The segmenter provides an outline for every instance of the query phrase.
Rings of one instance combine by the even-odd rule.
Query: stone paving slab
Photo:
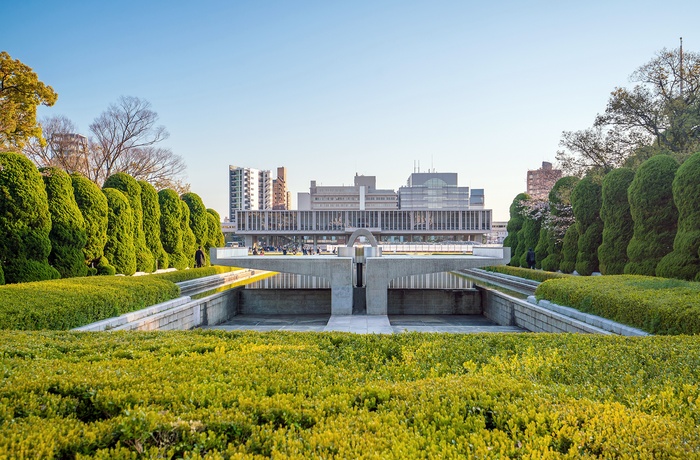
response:
[[[335,331],[366,334],[386,334],[410,332],[455,333],[480,333],[489,332],[500,333],[525,332],[525,330],[514,326],[499,326],[481,315],[394,315],[388,316],[370,315],[238,315],[223,325],[202,327],[205,329],[215,329],[231,331],[251,330],[260,332],[273,331],[319,332],[328,331]]]

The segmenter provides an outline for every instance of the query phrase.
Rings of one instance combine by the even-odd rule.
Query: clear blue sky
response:
[[[164,144],[185,159],[190,188],[223,217],[228,215],[227,181],[229,164],[267,170],[286,165],[295,206],[297,192],[307,191],[312,179],[323,185],[351,184],[355,173],[377,176],[377,187],[395,189],[404,184],[418,160],[422,171],[458,172],[460,185],[485,189],[486,203],[495,220],[507,220],[510,201],[525,188],[526,171],[554,159],[562,131],[589,128],[616,86],[629,86],[629,75],[663,48],[676,48],[682,35],[685,50],[700,52],[700,1],[481,1],[265,1],[52,1],[22,0],[3,6],[0,48],[34,69],[60,96],[54,107],[40,109],[40,116],[65,114],[87,135],[90,122],[122,95],[148,99],[171,135]]]

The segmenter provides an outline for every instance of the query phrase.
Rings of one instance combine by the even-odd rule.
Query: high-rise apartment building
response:
[[[286,167],[277,167],[277,178],[272,181],[273,194],[272,209],[277,210],[287,210],[291,208],[290,194],[287,190],[287,182]]]
[[[263,210],[272,208],[272,182],[271,175],[269,170],[260,170],[233,166],[229,166],[229,170],[230,216],[235,216],[235,211],[240,210]]]
[[[536,170],[528,170],[527,175],[527,192],[531,198],[544,200],[548,199],[549,193],[554,185],[562,176],[562,170],[553,169],[552,163],[542,161],[542,167]]]

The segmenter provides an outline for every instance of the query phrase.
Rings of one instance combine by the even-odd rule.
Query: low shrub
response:
[[[700,333],[700,283],[638,275],[612,275],[591,277],[568,277],[561,279],[547,281],[539,285],[535,294],[538,299],[544,299],[645,330],[650,333],[667,335]]]
[[[110,276],[75,278],[0,286],[0,329],[25,330],[66,330],[147,307],[154,304],[179,297],[179,289],[173,282],[153,276],[137,277]]]
[[[240,270],[240,268],[227,266],[209,266],[207,267],[197,268],[160,273],[151,276],[170,281],[174,283],[185,281],[198,278]]]
[[[523,278],[541,282],[550,279],[566,277],[570,276],[570,275],[559,273],[540,270],[534,270],[525,268],[506,266],[494,266],[490,267],[485,267],[485,270]]]
[[[342,333],[268,333],[205,331],[166,333],[136,333],[0,332],[0,354],[4,370],[0,394],[0,458],[348,458],[695,458],[700,450],[700,341],[689,336],[629,338],[582,335],[534,334],[424,334],[358,335]]]

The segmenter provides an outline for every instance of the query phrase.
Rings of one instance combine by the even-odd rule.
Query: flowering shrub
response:
[[[0,385],[0,458],[370,458],[557,458],[628,457],[694,458],[700,449],[700,341],[689,336],[632,338],[574,335],[472,335],[426,334],[370,335],[291,333],[234,333],[193,331],[170,333],[46,333],[0,332],[3,378]]]

